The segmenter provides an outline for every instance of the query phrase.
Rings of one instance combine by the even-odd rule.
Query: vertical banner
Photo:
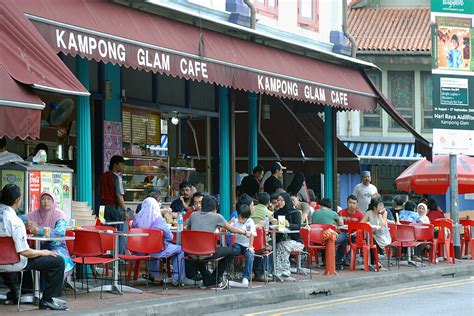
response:
[[[109,163],[112,156],[117,155],[123,156],[122,145],[122,123],[120,122],[108,121],[104,121],[104,136],[103,134],[104,140],[104,172],[108,170]]]
[[[71,211],[72,206],[71,183],[72,179],[71,174],[67,173],[63,173],[62,176],[61,180],[62,196],[62,209],[67,219],[70,219],[72,210]]]
[[[469,0],[431,0],[432,48],[433,113],[433,154],[459,154],[474,155],[474,94],[470,88],[474,86],[474,53],[471,47],[474,42],[474,1]]]
[[[39,209],[40,205],[41,183],[41,175],[39,171],[31,171],[29,177],[30,200],[29,212],[34,210]]]

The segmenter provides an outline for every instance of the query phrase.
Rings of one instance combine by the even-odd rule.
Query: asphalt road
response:
[[[375,315],[379,316],[396,315],[441,315],[445,316],[450,315],[460,316],[465,315],[474,315],[474,276],[472,277],[460,277],[456,278],[446,277],[442,279],[398,285],[391,287],[376,288],[336,295],[324,296],[303,300],[286,302],[279,304],[267,305],[251,308],[247,308],[225,312],[225,316],[236,315],[258,316],[271,315],[329,315],[333,316],[342,315]],[[207,315],[211,316],[223,315],[223,312]]]

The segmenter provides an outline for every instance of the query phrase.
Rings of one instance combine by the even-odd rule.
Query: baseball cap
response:
[[[272,173],[272,174],[276,172],[278,170],[283,170],[288,169],[282,165],[281,162],[274,162],[271,169]]]

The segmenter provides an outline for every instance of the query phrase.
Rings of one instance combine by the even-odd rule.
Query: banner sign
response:
[[[474,40],[474,1],[460,0],[431,0],[432,44],[433,119],[433,154],[459,154],[474,155],[474,103],[473,94],[469,89],[474,87],[474,51],[470,48]]]
[[[203,57],[185,52],[181,52],[143,43],[132,41],[90,30],[74,30],[64,27],[52,25],[32,20],[33,24],[55,51],[104,62],[109,62],[136,69],[214,84],[283,97],[311,103],[326,104],[341,108],[374,111],[376,106],[376,96],[372,93],[365,93],[350,89],[342,88],[328,84],[282,75],[223,61]],[[343,71],[350,76],[351,71],[356,76],[360,76],[358,70],[331,64],[334,72]],[[314,59],[314,63],[324,63],[321,67],[327,68],[328,63]]]

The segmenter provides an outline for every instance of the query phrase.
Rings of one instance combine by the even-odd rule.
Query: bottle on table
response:
[[[180,233],[183,229],[183,216],[181,212],[178,217],[178,230]]]
[[[269,217],[267,216],[265,216],[264,225],[264,230],[269,230]]]

